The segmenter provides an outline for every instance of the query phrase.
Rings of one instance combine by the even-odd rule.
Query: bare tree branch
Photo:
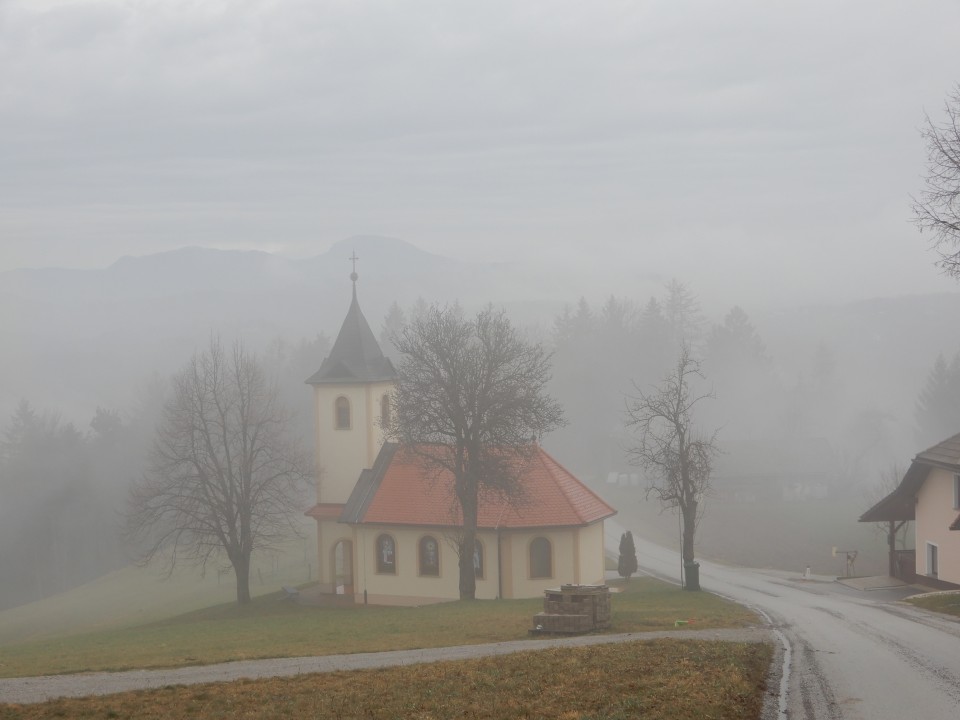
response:
[[[938,124],[927,115],[921,134],[926,144],[927,154],[927,173],[924,179],[924,189],[918,198],[913,198],[914,221],[922,231],[930,231],[932,235],[932,246],[941,256],[937,265],[954,278],[960,279],[960,85],[947,98],[944,104],[946,120]]]
[[[637,433],[638,441],[627,449],[629,461],[645,470],[648,478],[647,496],[656,495],[663,508],[679,508],[683,524],[683,562],[688,564],[693,562],[695,532],[702,509],[701,500],[709,490],[713,459],[719,451],[716,442],[716,434],[704,435],[694,427],[693,412],[701,401],[713,397],[712,393],[692,394],[690,383],[698,378],[703,378],[699,361],[692,357],[688,346],[683,344],[678,358],[673,368],[654,391],[647,393],[637,388],[638,395],[626,400],[626,426]]]
[[[271,549],[284,539],[298,533],[294,519],[301,511],[302,495],[311,475],[298,447],[285,438],[291,417],[279,404],[276,388],[267,382],[261,364],[238,343],[228,355],[215,337],[206,352],[197,354],[173,379],[173,395],[166,405],[145,476],[130,489],[125,528],[128,538],[145,545],[142,562],[163,556],[169,573],[181,559],[205,566],[211,560],[225,555],[236,572],[238,603],[249,602],[250,557],[254,550]]]
[[[470,552],[460,552],[460,592],[462,599],[475,597],[475,575],[472,561],[480,497],[487,492],[508,498],[515,503],[523,501],[522,473],[540,437],[563,423],[562,408],[545,392],[550,376],[550,355],[539,345],[526,342],[502,312],[487,308],[471,320],[464,319],[459,309],[432,306],[395,334],[391,340],[402,356],[394,399],[395,412],[388,433],[419,455],[433,472],[449,472],[454,479],[455,507],[462,515],[463,529],[456,540]]]

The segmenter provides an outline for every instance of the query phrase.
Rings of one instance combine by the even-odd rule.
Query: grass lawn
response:
[[[765,678],[772,651],[770,645],[689,641],[653,641],[559,650],[536,651],[500,657],[373,670],[307,675],[289,678],[173,687],[90,698],[58,700],[30,706],[0,706],[0,720],[27,718],[133,718],[156,719],[193,718],[204,720],[243,718],[260,719],[299,717],[348,718],[405,718],[574,719],[603,718],[611,720],[633,718],[683,720],[710,718],[721,720],[759,717],[765,690]]]
[[[909,602],[919,607],[932,611],[960,617],[960,592],[945,592],[907,599]]]
[[[0,646],[45,638],[57,638],[71,634],[140,625],[236,599],[233,571],[221,575],[213,566],[203,576],[197,568],[184,565],[171,576],[165,578],[159,566],[145,568],[131,565],[64,592],[24,605],[0,611]],[[253,596],[275,593],[284,585],[294,586],[309,582],[312,570],[309,559],[316,553],[315,541],[306,538],[286,544],[278,554],[254,554],[250,589]]]
[[[275,594],[257,598],[246,608],[229,603],[138,626],[6,645],[0,652],[0,677],[9,677],[105,670],[170,667],[259,658],[338,654],[447,646],[513,640],[527,637],[534,614],[542,609],[542,599],[457,602],[410,608],[365,606],[341,607],[312,607],[296,605]],[[757,618],[750,611],[707,593],[690,593],[650,578],[634,578],[612,599],[613,617],[611,632],[635,632],[673,628],[676,620],[688,620],[687,628],[738,627],[756,624]]]

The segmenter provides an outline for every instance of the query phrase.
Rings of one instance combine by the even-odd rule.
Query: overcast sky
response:
[[[585,288],[641,271],[679,277],[705,295],[784,302],[846,299],[960,288],[938,274],[926,240],[910,224],[910,194],[919,190],[925,153],[918,131],[926,111],[939,116],[945,95],[960,79],[960,3],[950,0],[636,2],[345,0],[0,0],[0,270],[26,266],[105,267],[122,255],[149,253],[188,245],[265,250],[295,257],[318,254],[349,234],[397,236],[432,251],[463,259],[547,261],[582,268]]]

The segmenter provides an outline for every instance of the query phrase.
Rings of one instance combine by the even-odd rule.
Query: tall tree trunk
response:
[[[241,605],[250,603],[251,599],[249,585],[250,554],[241,552],[233,563],[236,579],[237,602]]]
[[[682,557],[684,568],[684,590],[700,591],[698,567],[694,565],[695,551],[694,545],[697,509],[696,500],[690,498],[682,508],[683,526],[683,540]]]
[[[694,562],[695,556],[694,542],[695,538],[696,510],[696,502],[694,501],[684,506],[682,514],[683,524],[683,548],[682,557],[685,564]]]
[[[475,487],[472,492],[468,488],[461,496],[461,505],[463,516],[463,530],[459,555],[459,592],[461,600],[474,600],[476,595],[476,575],[474,563],[474,556],[476,541],[478,506],[478,494]]]

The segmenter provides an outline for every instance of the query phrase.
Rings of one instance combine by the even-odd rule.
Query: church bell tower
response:
[[[350,258],[354,264],[350,277],[353,285],[351,303],[332,349],[318,371],[305,382],[314,387],[316,428],[316,450],[319,473],[317,484],[317,504],[345,504],[362,470],[371,467],[384,441],[382,426],[389,419],[391,411],[391,394],[397,374],[390,360],[383,353],[359,306],[357,295],[356,255]]]

